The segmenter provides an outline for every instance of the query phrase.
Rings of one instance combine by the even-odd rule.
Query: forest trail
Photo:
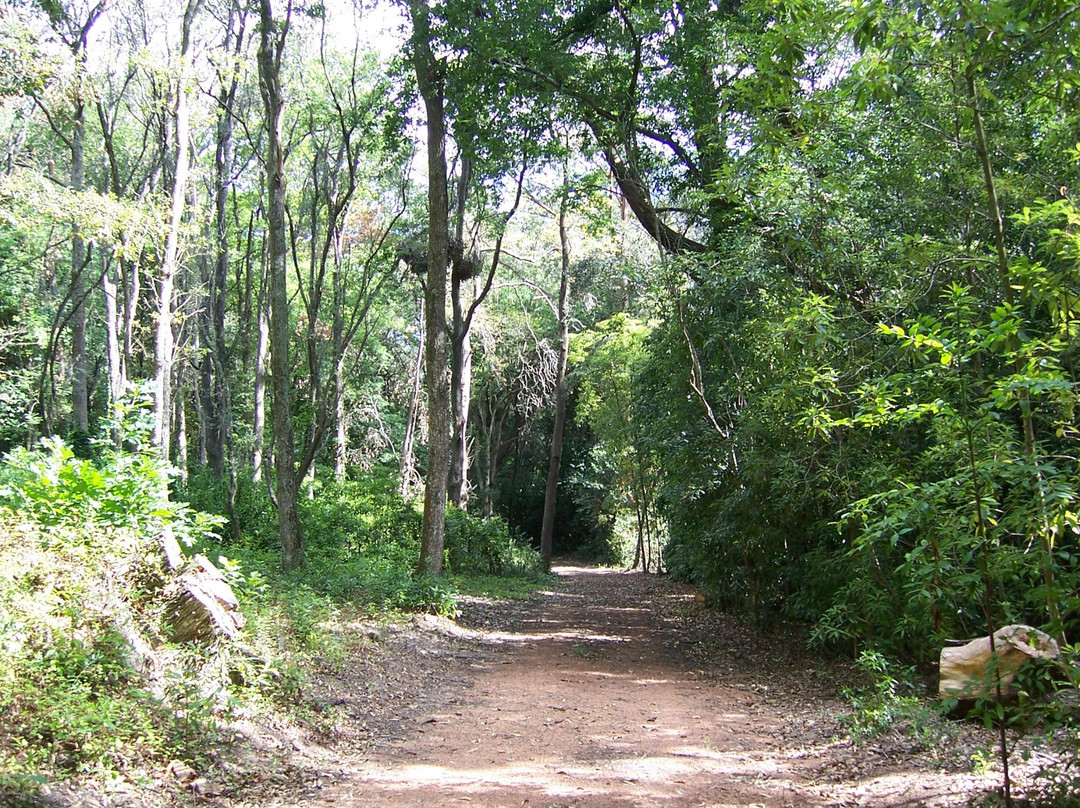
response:
[[[556,588],[525,604],[472,603],[461,617],[454,663],[470,669],[401,719],[396,739],[341,759],[340,773],[304,799],[273,803],[348,808],[411,806],[470,806],[490,808],[646,808],[665,806],[889,806],[960,805],[976,790],[994,787],[994,777],[937,769],[900,734],[856,748],[841,738],[834,717],[844,709],[836,697],[838,682],[791,638],[761,634],[695,604],[693,592],[663,577],[561,565]],[[707,658],[708,671],[696,667]]]

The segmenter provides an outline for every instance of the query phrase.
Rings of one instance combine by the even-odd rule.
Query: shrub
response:
[[[5,718],[0,731],[0,796],[5,783],[44,773],[70,774],[96,770],[122,771],[146,758],[168,757],[195,758],[202,752],[210,725],[190,721],[170,700],[167,693],[143,673],[149,650],[147,638],[159,635],[157,611],[140,586],[147,572],[145,537],[128,528],[111,529],[56,527],[46,529],[6,509],[0,515],[0,706]]]
[[[915,696],[905,684],[905,677],[901,677],[885,657],[874,651],[863,651],[858,658],[857,665],[864,681],[859,688],[844,688],[844,696],[851,704],[853,711],[846,722],[854,738],[872,737],[919,713],[923,706],[922,700]]]
[[[517,575],[534,573],[540,569],[539,554],[522,538],[515,535],[501,517],[478,518],[451,506],[447,511],[446,530],[447,571],[457,573],[473,573],[499,575],[513,574]]]
[[[168,487],[170,470],[153,451],[120,451],[111,442],[92,444],[94,459],[80,458],[60,439],[47,439],[38,450],[16,449],[0,464],[0,709],[6,718],[0,730],[0,796],[33,783],[34,777],[102,770],[124,771],[144,760],[166,757],[195,758],[204,753],[213,728],[211,702],[198,688],[177,701],[179,691],[168,683],[190,677],[184,664],[201,665],[206,660],[152,652],[151,645],[162,641],[163,573],[154,538],[166,524],[187,544],[205,538],[220,521],[171,500]],[[121,439],[131,439],[131,431],[112,430]]]

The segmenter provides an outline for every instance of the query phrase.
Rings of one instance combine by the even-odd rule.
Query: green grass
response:
[[[540,591],[552,587],[556,579],[554,575],[539,573],[517,577],[508,577],[486,574],[458,574],[447,576],[449,580],[460,594],[477,597],[485,597],[495,599],[520,600],[528,599]]]

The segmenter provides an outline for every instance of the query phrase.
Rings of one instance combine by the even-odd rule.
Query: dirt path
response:
[[[834,716],[841,711],[829,673],[809,667],[800,643],[759,635],[719,616],[709,620],[689,590],[657,577],[564,566],[558,568],[559,586],[537,603],[495,606],[474,602],[462,617],[463,630],[447,629],[449,662],[456,675],[408,705],[397,720],[397,737],[388,744],[373,743],[335,761],[341,765],[302,797],[293,788],[265,805],[337,806],[343,808],[464,805],[496,808],[651,808],[655,806],[908,806],[964,804],[964,797],[993,786],[994,778],[930,768],[925,751],[914,755],[902,734],[856,749],[838,738]]]

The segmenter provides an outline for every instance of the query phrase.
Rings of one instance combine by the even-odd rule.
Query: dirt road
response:
[[[663,578],[567,566],[556,568],[560,584],[538,602],[514,606],[471,605],[463,616],[455,661],[462,676],[411,712],[394,741],[341,762],[340,775],[299,804],[350,808],[465,805],[489,808],[649,808],[656,806],[888,806],[959,805],[978,791],[994,787],[995,777],[933,768],[925,750],[914,749],[900,733],[856,749],[841,737],[834,717],[843,710],[830,670],[817,667],[798,643],[763,635],[717,616],[710,621],[689,591]]]

